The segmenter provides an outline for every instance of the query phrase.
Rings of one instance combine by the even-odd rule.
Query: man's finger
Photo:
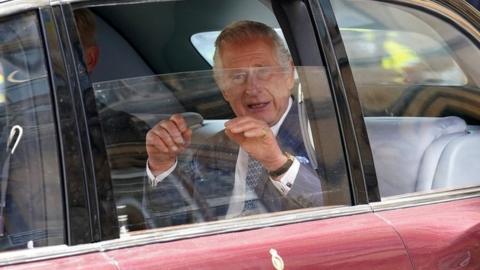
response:
[[[246,122],[250,122],[265,123],[262,121],[249,116],[242,116],[240,117],[236,117],[225,122],[225,127],[235,126]]]
[[[171,135],[169,131],[164,128],[157,128],[153,130],[152,130],[156,136],[158,136],[159,139],[163,141],[163,142],[170,150],[171,151],[176,152],[178,149],[178,147]]]
[[[247,138],[265,138],[269,135],[270,131],[271,130],[265,127],[264,127],[262,128],[258,128],[250,129],[242,133]]]
[[[170,120],[165,120],[167,121],[162,121],[159,123],[160,127],[162,127],[164,131],[166,131],[174,142],[181,145],[185,143],[182,135],[181,132],[178,127],[174,122]]]
[[[188,125],[183,116],[179,114],[175,114],[171,116],[170,119],[177,127],[180,132],[182,133],[189,129]]]
[[[148,142],[147,141],[147,146],[149,146],[158,151],[162,153],[169,153],[169,149],[168,147],[161,138],[155,135],[155,138],[152,140]]]
[[[227,129],[234,133],[242,133],[246,132],[250,130],[259,129],[268,128],[267,126],[262,123],[254,122],[242,122],[234,125],[230,125]]]
[[[191,140],[192,136],[192,131],[189,127],[186,131],[182,132],[182,135],[184,139],[185,143],[184,142],[184,147],[188,147],[186,146],[190,145]]]
[[[147,152],[151,155],[155,155],[161,153],[169,153],[169,149],[165,143],[163,141],[155,132],[151,131],[147,133],[146,140]]]

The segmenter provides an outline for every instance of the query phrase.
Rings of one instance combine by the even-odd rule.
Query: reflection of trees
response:
[[[394,86],[362,85],[358,87],[365,116],[427,116],[431,117],[452,116],[458,116],[464,119],[471,124],[480,123],[480,93],[480,89],[467,87],[420,85],[410,87]]]

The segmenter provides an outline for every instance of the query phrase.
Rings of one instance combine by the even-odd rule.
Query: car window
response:
[[[268,27],[280,29],[271,9],[260,1],[250,0],[238,4],[235,0],[223,5],[222,12],[216,10],[218,1],[174,1],[87,8],[97,24],[96,45],[99,49],[98,65],[90,72],[108,156],[121,232],[218,220],[240,218],[254,214],[264,214],[313,207],[351,205],[349,185],[336,116],[324,67],[308,67],[294,66],[287,59],[281,65],[274,61],[267,64],[212,67],[204,58],[203,49],[214,48],[215,38],[202,39],[202,48],[191,36],[198,33],[215,32],[217,36],[222,29],[233,22],[244,20],[259,22]],[[259,143],[267,139],[274,146],[271,151],[259,151],[237,136],[223,132],[225,127],[238,120],[237,115],[245,115],[243,109],[256,112],[264,118],[243,118],[247,123],[264,126],[251,133]],[[163,141],[161,136],[173,134],[172,125],[181,133],[173,158],[155,155],[168,140]],[[257,97],[242,101],[241,97],[246,85],[252,82],[263,85],[252,90]],[[164,157],[173,162],[166,169],[159,172],[153,164],[163,165]],[[280,163],[275,170],[267,170],[269,157],[274,163],[279,156]],[[115,70],[117,61],[119,74],[109,75],[112,71],[104,72],[101,64]],[[155,35],[151,34],[150,20],[145,20],[149,15],[157,26]],[[85,63],[88,67],[88,46],[83,39]],[[269,50],[267,55],[275,55],[271,59],[280,58],[280,52]],[[250,152],[255,153],[263,162],[250,160]],[[105,36],[124,38],[124,42],[108,40]],[[283,110],[281,114],[271,114],[276,105]],[[272,177],[285,177],[285,181],[276,183]],[[103,51],[117,51],[115,56],[104,55]],[[184,120],[171,120],[174,114]],[[123,73],[123,67],[128,67],[130,74]],[[287,55],[289,50],[283,50],[281,55]],[[143,62],[138,64],[138,54]]]
[[[451,22],[439,16],[410,7],[381,2],[362,0],[355,1],[341,0],[332,3],[360,99],[373,155],[381,196],[385,197],[408,193],[476,186],[480,184],[477,176],[480,171],[479,155],[480,93],[476,62],[480,59],[480,52],[475,42]]]
[[[54,122],[50,88],[43,45],[39,27],[39,22],[35,13],[27,13],[0,19],[0,26],[0,160],[1,164],[0,221],[0,250],[22,249],[61,244],[65,243],[63,198],[61,188],[56,129]]]

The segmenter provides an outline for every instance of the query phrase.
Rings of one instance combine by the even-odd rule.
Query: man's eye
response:
[[[270,76],[272,72],[271,68],[261,68],[257,70],[257,74],[258,78],[263,79],[268,79]]]
[[[244,73],[236,73],[238,74],[234,74],[231,76],[231,80],[236,83],[240,83],[244,82],[246,78],[246,74]]]

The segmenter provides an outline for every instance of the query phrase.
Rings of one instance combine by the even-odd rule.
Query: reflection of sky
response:
[[[197,33],[191,36],[191,41],[193,45],[196,49],[207,62],[213,67],[213,57],[215,49],[214,44],[217,37],[220,33],[220,31],[211,31],[205,32]],[[283,33],[280,28],[275,28],[275,30],[280,37],[284,40]]]

